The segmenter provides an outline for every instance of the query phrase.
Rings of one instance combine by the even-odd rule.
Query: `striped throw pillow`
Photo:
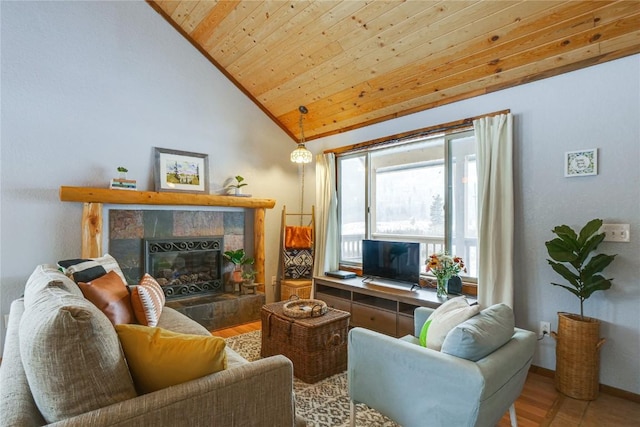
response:
[[[165,301],[165,296],[161,287],[151,275],[145,274],[141,279],[138,285],[132,290],[131,297],[131,302],[136,319],[140,324],[153,327],[157,326]]]
[[[73,279],[76,283],[81,282],[89,282],[103,276],[110,271],[115,271],[120,277],[124,283],[127,283],[126,279],[116,260],[108,253],[101,257],[84,259],[72,259],[59,261],[58,266],[64,274]]]

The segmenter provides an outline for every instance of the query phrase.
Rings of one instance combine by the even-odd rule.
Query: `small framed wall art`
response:
[[[565,177],[577,177],[593,175],[597,175],[598,171],[598,154],[597,149],[588,149],[584,150],[565,152],[564,167],[564,173]]]
[[[155,190],[160,191],[198,193],[208,194],[209,186],[209,174],[208,155],[205,154],[167,149],[154,147],[155,160],[154,171]]]

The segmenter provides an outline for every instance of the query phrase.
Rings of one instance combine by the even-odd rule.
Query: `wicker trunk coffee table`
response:
[[[314,383],[335,374],[345,371],[347,367],[347,348],[348,328],[350,313],[329,307],[326,313],[318,317],[296,318],[287,316],[282,312],[285,301],[264,305],[261,309],[262,342],[261,351],[261,356],[266,357],[278,354],[284,355],[293,362],[295,377],[307,383]]]

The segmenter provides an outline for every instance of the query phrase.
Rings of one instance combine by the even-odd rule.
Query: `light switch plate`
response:
[[[603,224],[600,231],[605,233],[604,241],[615,242],[630,242],[630,224]]]

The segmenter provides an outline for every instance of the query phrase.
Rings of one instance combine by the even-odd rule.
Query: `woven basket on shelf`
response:
[[[550,334],[557,340],[556,351],[556,364],[555,381],[557,390],[570,397],[581,400],[594,400],[598,397],[599,385],[599,350],[606,340],[599,337],[600,320],[587,317],[582,318],[576,314],[558,312],[558,332]]]
[[[284,301],[288,300],[294,295],[302,299],[307,299],[311,298],[312,281],[309,279],[283,279],[281,282],[281,300]]]

